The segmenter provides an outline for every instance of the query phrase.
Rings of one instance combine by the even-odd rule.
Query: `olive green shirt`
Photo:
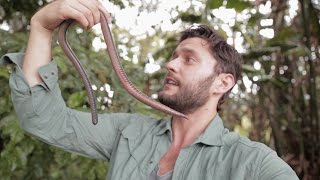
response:
[[[3,56],[0,60],[0,64],[6,64],[13,63],[17,65],[12,72],[10,78],[10,83],[12,99],[18,118],[20,126],[29,133],[47,143],[71,152],[75,152],[85,156],[109,161],[108,180],[146,180],[157,165],[161,157],[170,146],[172,133],[170,120],[158,120],[138,114],[120,113],[99,114],[99,124],[92,126],[90,113],[77,111],[67,107],[61,93],[58,83],[58,75],[57,64],[53,62],[40,68],[39,73],[44,82],[31,88],[27,83],[21,69],[23,53],[13,53]],[[224,128],[222,119],[217,115],[209,125],[203,134],[196,139],[194,143],[182,149],[176,161],[172,178],[174,180],[272,180],[294,180],[298,179],[294,171],[272,150],[262,143],[254,142]]]

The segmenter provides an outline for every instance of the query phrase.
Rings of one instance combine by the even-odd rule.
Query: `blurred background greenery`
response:
[[[157,99],[156,93],[160,89],[165,72],[164,65],[177,41],[177,33],[193,24],[207,24],[213,27],[232,45],[243,55],[243,67],[242,78],[234,88],[221,114],[228,128],[254,140],[262,142],[275,150],[296,172],[302,180],[320,179],[320,121],[319,117],[320,69],[319,59],[320,55],[319,41],[320,33],[320,0],[161,0],[137,0],[133,1],[123,0],[106,1],[101,1],[113,15],[112,29],[123,65],[130,79],[143,92]],[[36,140],[25,133],[19,128],[10,98],[8,83],[11,67],[0,67],[0,179],[104,179],[108,169],[107,162],[89,159],[65,152]],[[153,110],[129,96],[121,87],[111,67],[103,42],[99,26],[95,26],[91,31],[85,31],[77,25],[69,33],[69,40],[82,62],[90,77],[97,96],[98,108],[101,113],[116,112],[137,112],[160,118],[166,115]],[[10,52],[24,52],[27,44],[30,17],[40,8],[51,0],[0,0],[0,56]],[[53,54],[60,68],[59,81],[66,102],[69,107],[88,112],[88,101],[84,87],[77,73],[65,56],[57,43],[53,40]]]

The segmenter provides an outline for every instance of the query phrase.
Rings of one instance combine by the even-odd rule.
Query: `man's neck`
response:
[[[187,115],[188,119],[187,120],[182,118],[177,117],[173,117],[172,120],[172,136],[173,140],[172,145],[178,147],[182,148],[187,146],[191,144],[202,134],[213,119],[217,114],[216,110],[212,111],[212,105],[211,108],[207,108],[211,106],[205,106],[200,108],[196,111],[192,113]]]

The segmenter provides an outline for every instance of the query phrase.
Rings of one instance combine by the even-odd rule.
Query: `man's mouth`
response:
[[[165,85],[169,84],[170,85],[178,86],[179,85],[178,81],[173,78],[169,77],[168,76],[165,80]]]

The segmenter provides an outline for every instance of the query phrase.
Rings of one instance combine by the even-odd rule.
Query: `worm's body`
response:
[[[170,108],[152,99],[144,94],[136,88],[128,78],[125,72],[120,63],[118,53],[113,41],[112,35],[108,25],[107,20],[103,13],[101,13],[102,18],[101,25],[102,30],[105,41],[107,45],[107,50],[113,66],[113,68],[122,85],[128,93],[143,103],[152,107],[153,108],[168,114],[185,118],[188,119],[185,115]],[[84,83],[86,90],[88,94],[91,111],[93,124],[97,124],[98,120],[95,97],[91,87],[92,87],[88,77],[83,67],[78,59],[75,54],[70,47],[66,39],[66,34],[67,30],[73,22],[73,20],[67,20],[61,24],[59,29],[58,40],[60,45],[64,51],[67,56],[76,68],[80,75]]]

